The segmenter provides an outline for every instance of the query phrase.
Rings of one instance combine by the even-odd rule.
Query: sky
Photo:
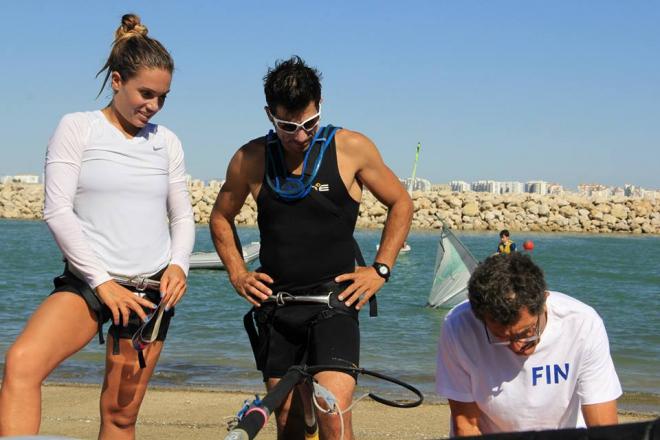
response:
[[[42,1],[2,2],[0,36],[0,175],[42,174],[46,143],[63,114],[103,108],[111,97],[106,91],[97,99],[102,79],[94,77],[107,58],[114,33],[124,12],[139,13],[151,36],[161,41],[173,55],[176,67],[171,92],[163,109],[152,121],[171,128],[183,142],[188,172],[198,179],[224,178],[229,159],[246,141],[265,134],[270,127],[264,112],[263,76],[276,60],[298,55],[323,73],[323,121],[364,133],[376,143],[386,163],[402,178],[411,175],[417,142],[423,144],[416,175],[440,184],[455,180],[544,180],[575,188],[579,183],[636,184],[651,190],[660,187],[660,1],[559,1],[547,2],[503,1],[335,1],[321,2],[261,1]]]

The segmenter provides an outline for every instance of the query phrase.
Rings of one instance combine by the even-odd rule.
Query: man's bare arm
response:
[[[413,215],[413,207],[412,200],[395,174],[387,167],[375,146],[370,140],[363,136],[362,145],[359,149],[362,157],[362,164],[356,176],[376,198],[388,208],[388,214],[384,226],[379,249],[376,256],[376,261],[384,263],[391,267],[393,266],[400,250],[403,246],[409,231]]]
[[[247,146],[240,149],[233,157],[228,167],[226,179],[218,195],[212,210],[209,224],[213,243],[228,273],[230,281],[238,293],[251,303],[258,306],[262,300],[266,299],[271,292],[263,282],[272,283],[272,279],[268,275],[248,271],[242,256],[239,251],[234,236],[234,219],[241,209],[250,193],[250,168],[254,169],[254,165],[250,166],[249,153],[248,155]]]
[[[588,427],[594,426],[611,425],[618,424],[617,404],[616,400],[606,402],[587,405],[583,405],[581,407],[585,422]]]
[[[386,219],[379,249],[375,261],[386,264],[392,268],[408,234],[412,218],[413,208],[411,199],[395,175],[384,163],[375,145],[367,138],[359,133],[343,130],[339,134],[343,148],[347,157],[354,161],[355,178],[374,194],[376,198],[388,207],[388,215]],[[353,283],[338,296],[342,300],[346,299],[346,305],[350,306],[357,301],[356,309],[360,309],[383,285],[384,281],[372,267],[363,268],[357,267],[354,273],[341,275],[336,278],[336,282],[349,281]]]
[[[454,435],[459,437],[462,436],[473,436],[482,434],[478,425],[478,421],[480,410],[475,402],[460,402],[449,399],[448,401],[450,407],[451,417],[454,429]]]

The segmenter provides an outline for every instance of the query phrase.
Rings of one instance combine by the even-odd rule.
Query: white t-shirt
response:
[[[45,195],[44,218],[72,271],[94,288],[111,278],[108,272],[129,276],[154,274],[171,263],[179,265],[187,273],[194,240],[194,220],[186,184],[184,158],[181,144],[176,135],[163,126],[148,123],[133,139],[127,139],[119,129],[112,125],[101,111],[68,114],[63,117],[48,144],[45,169]]]
[[[475,402],[480,410],[479,427],[482,433],[585,427],[580,405],[608,402],[616,399],[623,393],[609,351],[609,343],[603,322],[594,309],[575,299],[559,292],[550,292],[547,301],[548,320],[535,351],[528,357],[517,355],[505,346],[491,345],[487,339],[483,322],[475,317],[467,301],[456,306],[446,316],[440,335],[436,380],[438,393],[446,398],[461,402]]]

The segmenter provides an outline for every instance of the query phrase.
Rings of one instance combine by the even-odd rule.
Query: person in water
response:
[[[266,101],[265,114],[274,128],[269,134],[250,141],[236,152],[228,167],[226,180],[219,193],[211,215],[210,227],[215,246],[229,274],[230,281],[240,296],[253,306],[254,313],[246,320],[258,368],[262,373],[268,389],[272,388],[293,364],[358,366],[360,342],[358,311],[374,297],[388,279],[411,224],[413,208],[411,199],[394,174],[385,164],[373,142],[358,132],[321,124],[321,85],[319,72],[295,56],[270,68],[264,79]],[[379,247],[373,265],[356,265],[356,244],[352,238],[364,186],[389,209]],[[238,250],[232,229],[234,220],[249,194],[256,200],[261,243],[260,257],[261,267],[255,272],[247,269]],[[304,424],[299,400],[290,395],[277,412],[278,439],[303,438]],[[316,379],[337,397],[339,408],[346,409],[351,403],[356,381],[350,374],[329,370],[316,374]],[[318,413],[321,438],[330,439],[338,438],[341,429],[339,417]],[[347,440],[353,438],[350,412],[344,415]],[[312,303],[311,298],[329,298],[333,305]],[[279,305],[274,300],[275,296],[283,299]]]
[[[46,155],[44,218],[66,260],[64,273],[55,279],[55,288],[34,313],[24,329],[7,352],[0,399],[0,435],[36,435],[40,426],[41,384],[60,363],[83,348],[98,333],[103,343],[102,324],[111,318],[105,362],[106,368],[100,402],[100,439],[134,439],[138,411],[160,354],[174,308],[186,291],[189,260],[194,241],[194,219],[188,195],[182,146],[176,135],[165,127],[148,122],[162,108],[170,88],[174,64],[171,56],[161,43],[147,35],[148,31],[136,15],[128,14],[123,16],[107,61],[100,73],[106,72],[101,91],[109,84],[113,100],[102,110],[67,114],[61,120],[49,142]],[[130,339],[161,301],[164,306],[158,307],[160,327],[153,343],[135,346]],[[142,357],[145,368],[140,368],[138,359]]]
[[[508,254],[516,251],[516,243],[510,240],[510,235],[509,230],[505,229],[500,231],[499,235],[500,239],[500,243],[498,244],[497,253],[500,254]]]
[[[438,393],[449,400],[452,434],[458,436],[472,436],[490,433],[569,428],[614,424],[618,423],[616,399],[623,393],[610,354],[608,338],[603,321],[593,308],[563,293],[547,290],[542,270],[526,254],[515,252],[490,256],[474,270],[468,284],[468,301],[459,304],[447,314],[440,334],[436,380]]]

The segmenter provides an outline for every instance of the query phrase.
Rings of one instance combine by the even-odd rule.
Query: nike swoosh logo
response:
[[[153,148],[154,151],[156,151],[160,150],[164,148],[165,147],[161,146],[154,145]]]

